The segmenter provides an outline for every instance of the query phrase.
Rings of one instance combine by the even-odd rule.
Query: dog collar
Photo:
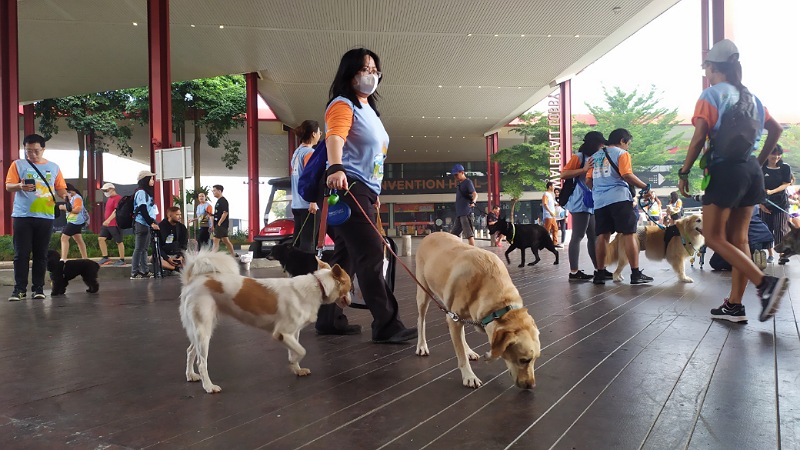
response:
[[[325,297],[326,293],[324,286],[320,279],[314,274],[311,275],[315,278],[321,291],[323,297]]]
[[[512,310],[520,308],[519,306],[513,305],[509,305],[501,309],[497,310],[482,318],[480,322],[481,326],[485,327],[493,321],[500,318],[507,313]]]

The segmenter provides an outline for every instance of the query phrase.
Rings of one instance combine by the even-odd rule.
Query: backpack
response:
[[[710,150],[724,160],[733,161],[747,161],[755,147],[756,137],[763,127],[760,120],[756,116],[757,112],[754,97],[746,90],[742,90],[738,101],[721,116],[720,126],[710,139]]]
[[[128,229],[133,228],[134,218],[134,195],[123,196],[120,200],[115,210],[116,215],[115,218],[117,225],[120,229]]]
[[[564,179],[557,200],[558,206],[565,207],[575,189],[579,176],[569,179]],[[585,164],[586,160],[585,156],[582,157],[583,160],[580,167],[582,168]]]
[[[320,182],[325,173],[327,161],[327,150],[325,141],[323,139],[319,144],[314,151],[305,166],[298,180],[298,193],[305,201],[312,202],[316,202],[319,197],[319,193]]]

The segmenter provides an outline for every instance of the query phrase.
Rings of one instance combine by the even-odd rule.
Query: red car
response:
[[[272,187],[264,215],[264,226],[258,235],[254,237],[254,241],[250,248],[254,258],[265,258],[271,253],[272,247],[280,243],[292,242],[294,238],[294,220],[291,208],[291,179],[287,177],[270,179],[268,182]],[[324,246],[324,250],[332,250],[334,245],[333,241],[326,233]],[[270,213],[277,218],[270,223]],[[309,225],[313,225],[309,219]]]

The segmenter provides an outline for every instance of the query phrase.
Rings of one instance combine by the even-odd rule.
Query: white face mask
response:
[[[357,80],[356,89],[361,93],[368,96],[373,94],[376,90],[378,85],[379,78],[377,74],[368,74],[364,75],[358,74],[356,80]]]
[[[109,198],[111,195],[111,193],[107,191],[103,191],[104,196],[107,198]]]

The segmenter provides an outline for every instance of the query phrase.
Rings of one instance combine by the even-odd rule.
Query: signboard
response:
[[[561,156],[561,104],[560,93],[556,92],[548,97],[548,112],[547,112],[549,131],[549,163],[550,175],[549,179],[555,184],[560,186],[562,157]]]
[[[175,148],[159,149],[155,150],[155,156],[156,176],[159,181],[175,180],[182,180],[193,175],[193,164],[191,147],[177,147]]]
[[[384,179],[382,182],[381,194],[417,194],[440,193],[450,193],[455,194],[457,183],[453,178],[436,178],[432,179]],[[482,176],[480,177],[468,177],[473,183],[476,191],[481,192],[486,189],[487,177]]]

